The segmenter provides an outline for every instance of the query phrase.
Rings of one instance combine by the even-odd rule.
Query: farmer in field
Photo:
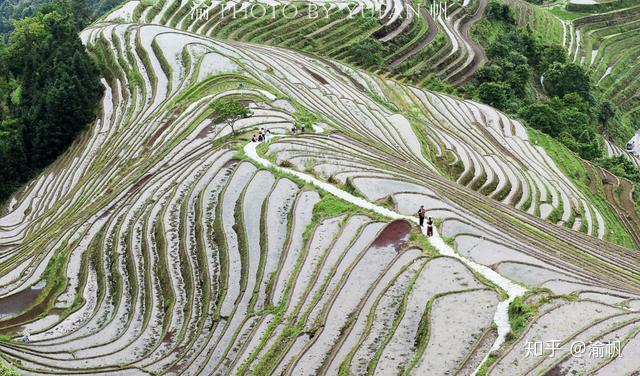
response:
[[[429,237],[433,236],[433,224],[432,217],[428,217],[427,226],[427,237]]]
[[[425,210],[424,205],[421,205],[418,211],[419,221],[419,226],[422,227],[423,227],[426,213],[426,208]]]

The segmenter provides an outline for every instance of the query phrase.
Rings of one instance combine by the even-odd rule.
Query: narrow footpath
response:
[[[458,259],[472,269],[502,289],[507,293],[508,298],[498,304],[494,317],[494,321],[497,327],[498,335],[491,349],[486,355],[483,363],[492,351],[499,349],[505,341],[507,335],[510,331],[508,312],[509,305],[516,297],[521,296],[526,292],[525,288],[502,276],[488,267],[477,263],[459,254],[440,237],[438,231],[435,227],[433,237],[428,238],[429,242],[437,249],[440,254]],[[245,145],[244,150],[247,157],[259,165],[274,169],[280,172],[294,176],[318,188],[364,209],[370,210],[384,216],[395,220],[400,219],[416,224],[418,223],[417,218],[400,214],[387,208],[376,205],[307,174],[291,169],[278,166],[257,155],[256,148],[260,143],[250,142]],[[423,228],[423,234],[427,230]]]

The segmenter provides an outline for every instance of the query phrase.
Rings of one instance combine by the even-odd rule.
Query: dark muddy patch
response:
[[[391,222],[380,234],[372,244],[372,247],[393,247],[397,251],[409,240],[409,233],[411,229],[411,225],[407,221],[401,220],[396,220],[398,221]]]
[[[146,146],[150,146],[154,144],[155,142],[164,131],[168,128],[169,124],[166,123],[158,129],[152,136],[148,141],[146,144]]]
[[[318,74],[310,70],[305,67],[303,67],[306,73],[310,74],[313,78],[319,82],[324,85],[329,85],[329,83],[325,78]]]
[[[168,331],[164,336],[162,340],[163,343],[170,343],[172,340],[174,336],[174,332],[172,331]]]
[[[2,298],[0,298],[0,319],[2,319],[13,316],[24,311],[35,303],[42,293],[46,285],[46,281],[42,281],[37,284],[16,294]]]
[[[211,134],[215,129],[216,124],[212,121],[210,124],[205,127],[196,135],[196,139],[200,139],[207,138],[209,134]]]
[[[132,187],[130,190],[130,194],[131,193],[136,191],[152,178],[155,175],[153,174],[147,174],[136,182]]]

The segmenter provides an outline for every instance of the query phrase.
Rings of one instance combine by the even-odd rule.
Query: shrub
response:
[[[562,98],[567,94],[574,93],[579,94],[584,100],[589,100],[590,96],[590,80],[586,71],[580,66],[574,63],[564,64],[555,61],[544,73],[545,78],[544,83],[545,89],[549,95]]]
[[[495,107],[500,109],[504,109],[507,101],[505,86],[501,83],[491,82],[487,82],[481,84],[478,90],[478,94],[481,101]]]
[[[368,67],[382,64],[384,48],[380,42],[371,38],[366,38],[350,46],[351,54],[358,63]]]
[[[0,375],[3,376],[20,376],[20,374],[14,368],[7,364],[1,359],[0,360]]]

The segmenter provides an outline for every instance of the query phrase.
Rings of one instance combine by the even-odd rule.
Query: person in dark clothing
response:
[[[421,205],[418,211],[419,221],[419,226],[423,228],[426,211],[426,210],[424,207],[424,205]]]
[[[252,142],[256,142],[258,141],[255,134],[254,133],[251,139]]]
[[[258,142],[262,142],[264,139],[264,137],[262,133],[259,133],[258,138]]]
[[[433,222],[431,217],[428,217],[427,226],[427,237],[429,237],[433,236]]]

